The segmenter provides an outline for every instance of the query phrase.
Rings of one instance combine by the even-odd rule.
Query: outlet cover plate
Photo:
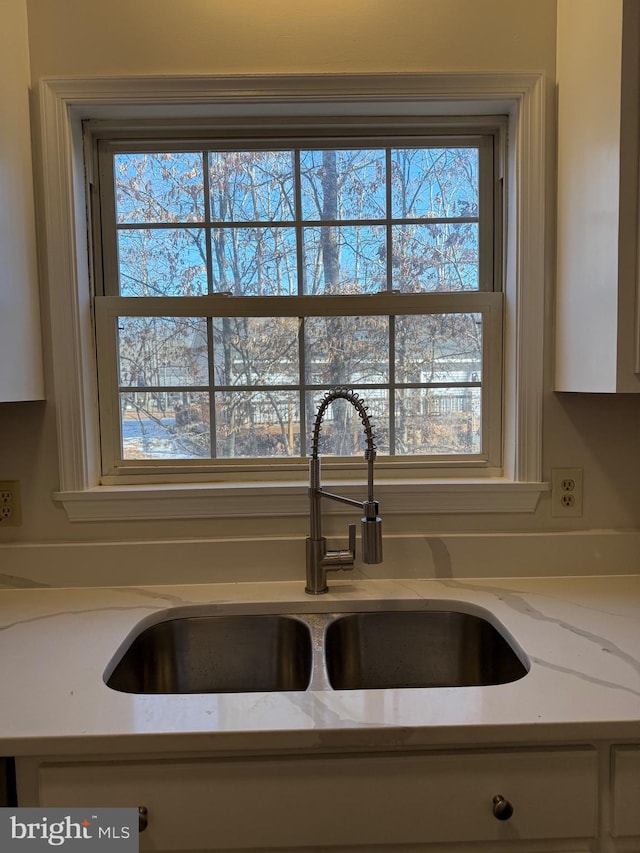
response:
[[[20,481],[0,481],[0,528],[20,526],[22,523]]]
[[[575,518],[582,517],[583,511],[583,468],[554,468],[551,472],[551,483],[552,487],[551,496],[552,503],[551,516],[558,518]]]

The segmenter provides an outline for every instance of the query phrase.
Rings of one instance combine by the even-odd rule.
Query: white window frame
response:
[[[95,262],[95,312],[101,429],[102,485],[143,483],[164,476],[167,482],[189,479],[202,472],[201,480],[241,479],[266,480],[307,479],[308,459],[294,455],[287,458],[143,459],[122,458],[116,332],[119,316],[195,316],[310,317],[344,313],[354,317],[363,313],[387,316],[479,312],[482,316],[482,447],[471,454],[378,455],[376,479],[380,481],[411,469],[415,477],[437,468],[439,476],[496,476],[502,474],[502,252],[502,201],[507,122],[504,117],[374,117],[367,119],[294,117],[242,120],[217,118],[209,122],[168,120],[155,122],[97,121],[84,123],[85,159],[92,162],[93,180],[91,187]],[[192,298],[161,296],[127,298],[120,295],[114,188],[114,156],[121,151],[209,150],[221,145],[240,151],[271,147],[274,139],[281,148],[317,147],[392,148],[409,146],[472,147],[479,153],[479,238],[481,247],[478,291],[415,294],[387,292],[350,297],[328,295],[272,297],[197,296]],[[323,459],[324,476],[362,478],[362,461]],[[376,222],[391,228],[392,217]],[[359,389],[369,404],[371,391]]]
[[[87,230],[82,125],[84,119],[197,118],[300,114],[317,116],[472,115],[508,115],[509,121],[506,246],[504,364],[504,466],[500,476],[384,478],[376,492],[385,513],[534,512],[541,492],[549,488],[541,479],[544,310],[548,260],[545,254],[545,80],[540,74],[419,75],[303,75],[240,77],[122,78],[42,80],[39,89],[43,197],[41,207],[45,239],[42,276],[49,295],[52,359],[60,467],[60,489],[55,495],[72,521],[298,515],[305,514],[306,484],[300,481],[155,483],[140,485],[100,485],[99,428],[96,401],[96,369]]]

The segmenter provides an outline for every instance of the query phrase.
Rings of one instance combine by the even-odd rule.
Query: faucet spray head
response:
[[[362,559],[365,564],[377,564],[382,563],[383,559],[382,552],[382,519],[377,515],[378,511],[378,503],[374,501],[367,501],[364,505],[366,514],[361,520],[361,537]]]

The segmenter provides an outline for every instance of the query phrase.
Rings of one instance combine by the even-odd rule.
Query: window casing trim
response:
[[[210,484],[183,484],[151,486],[100,486],[80,492],[58,493],[57,498],[63,502],[70,520],[87,522],[129,520],[256,517],[307,516],[308,485],[289,482],[278,483]],[[453,514],[468,513],[526,513],[534,511],[541,493],[548,490],[548,485],[539,483],[515,483],[502,478],[485,478],[480,481],[447,479],[376,481],[376,496],[387,515]],[[335,484],[343,495],[359,501],[362,497],[362,483],[352,484],[337,480]],[[353,511],[328,501],[323,513],[353,516]]]
[[[99,484],[99,438],[96,411],[95,357],[91,321],[90,284],[86,262],[87,252],[81,122],[85,120],[169,115],[191,119],[206,112],[229,116],[248,115],[259,103],[261,112],[282,115],[293,108],[309,115],[461,114],[491,115],[506,111],[510,116],[508,191],[511,203],[506,251],[505,440],[504,477],[487,479],[484,495],[479,482],[456,478],[447,484],[452,491],[451,512],[511,512],[513,489],[530,495],[521,511],[533,511],[546,484],[541,481],[544,289],[548,263],[545,254],[545,80],[540,74],[435,75],[343,75],[338,74],[244,77],[114,78],[79,80],[42,80],[39,86],[43,197],[41,206],[46,246],[41,275],[49,291],[54,388],[59,440],[60,490],[56,495],[70,511],[84,503],[92,506],[92,518],[164,518],[153,502],[173,493],[173,517],[207,517],[221,513],[214,507],[199,511],[196,494],[206,503],[211,484],[193,484],[186,509],[179,507],[183,487],[118,486],[123,515],[117,515],[113,491]],[[446,483],[426,480],[415,487],[426,499],[414,498],[413,511],[433,512],[427,495]],[[287,514],[286,501],[269,498],[276,514]],[[402,502],[390,495],[386,512]],[[132,503],[138,504],[140,514],[131,514]],[[248,516],[257,510],[244,503]],[[284,497],[285,488],[271,484]]]

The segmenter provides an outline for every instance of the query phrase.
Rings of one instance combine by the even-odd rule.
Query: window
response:
[[[440,387],[421,387],[414,409],[441,421],[461,415],[481,388],[480,453],[400,454],[379,457],[377,493],[388,513],[532,512],[547,485],[541,482],[544,298],[548,260],[545,254],[546,210],[546,85],[541,74],[328,75],[44,80],[38,86],[42,162],[43,282],[48,298],[61,485],[56,495],[73,521],[304,514],[306,490],[303,457],[198,457],[131,459],[123,452],[122,411],[135,412],[145,397],[134,397],[132,411],[119,401],[119,394],[154,394],[182,427],[205,422],[196,412],[177,406],[176,394],[209,393],[209,431],[212,395],[222,392],[215,384],[215,348],[207,339],[207,380],[195,388],[184,379],[183,364],[167,357],[155,376],[136,387],[116,359],[123,324],[190,317],[212,329],[229,318],[292,317],[297,323],[337,316],[320,303],[339,300],[344,319],[418,317],[429,323],[457,314],[479,316],[482,330],[482,367],[466,380],[449,376]],[[89,124],[111,154],[273,151],[358,151],[429,150],[433,133],[465,147],[462,137],[483,137],[497,115],[506,117],[506,132],[502,133],[504,182],[493,208],[493,272],[486,278],[482,264],[492,255],[482,240],[482,189],[479,185],[478,289],[442,292],[421,290],[397,293],[393,278],[383,293],[336,296],[293,294],[281,297],[192,295],[136,296],[121,293],[117,233],[114,197],[112,234],[87,241],[86,207],[103,232],[108,226],[108,205],[93,191],[104,184],[91,156],[84,158],[82,127]],[[389,377],[359,385],[394,401],[410,382],[397,375],[389,333]],[[300,434],[304,434],[305,402],[316,389],[302,359],[293,387],[299,398]],[[158,115],[189,127],[181,146],[174,134],[158,133]],[[392,212],[388,221],[357,221],[356,226],[385,226],[386,233],[410,224]],[[293,229],[328,228],[333,219],[306,220],[298,206]],[[356,467],[346,457],[326,465],[344,479]],[[273,407],[259,403],[250,417],[262,423],[272,417]],[[187,224],[212,233],[215,225],[204,205],[204,221]],[[268,229],[276,223],[246,219],[234,226]],[[283,125],[308,124],[307,134],[282,133]],[[389,441],[399,418],[389,410]],[[207,267],[206,289],[214,291],[213,270]],[[279,306],[277,311],[262,311],[260,300]],[[150,146],[153,137],[173,145]],[[146,221],[144,231],[163,230]],[[248,391],[230,382],[234,394]],[[100,272],[92,282],[89,267]],[[499,411],[501,424],[489,421]],[[253,486],[245,479],[249,465]]]
[[[172,124],[166,137],[153,130],[132,138],[125,127],[86,126],[97,177],[93,236],[98,268],[96,300],[103,478],[158,472],[217,470],[241,463],[244,476],[252,461],[294,463],[307,455],[315,412],[325,391],[337,385],[351,386],[363,397],[373,416],[379,457],[389,468],[396,459],[426,467],[428,463],[498,468],[501,464],[502,242],[501,204],[505,121],[461,123],[443,131],[443,122],[424,120],[408,128],[398,121],[365,134],[334,119],[331,137],[319,127],[289,122],[256,136],[231,125],[225,133],[201,130],[197,141],[188,127]],[[331,406],[322,432],[321,453],[338,458],[361,456],[364,435],[353,408]]]

